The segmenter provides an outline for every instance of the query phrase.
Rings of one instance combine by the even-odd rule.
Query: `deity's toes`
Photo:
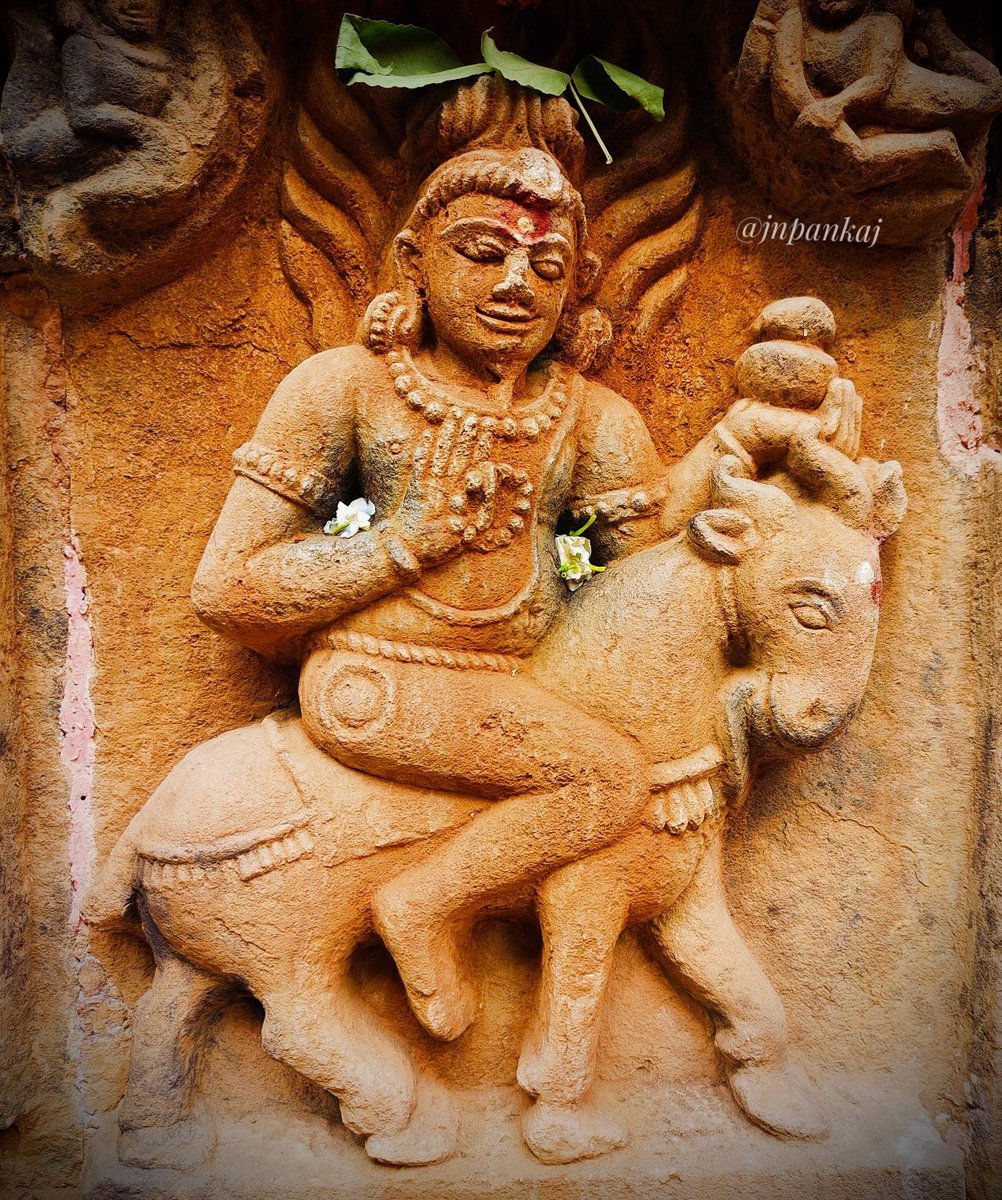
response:
[[[621,1121],[609,1112],[587,1102],[574,1105],[557,1104],[539,1100],[526,1111],[520,1121],[523,1140],[536,1158],[545,1164],[567,1164],[578,1160],[597,1157],[622,1148],[629,1139],[628,1131]]]
[[[740,1107],[753,1122],[775,1136],[817,1141],[827,1136],[830,1127],[821,1111],[816,1089],[798,1064],[770,1065],[747,1064],[734,1070],[729,1079],[731,1091]]]
[[[209,1158],[215,1146],[215,1136],[211,1128],[202,1123],[190,1119],[176,1124],[125,1129],[120,1132],[117,1144],[118,1159],[123,1164],[144,1169],[165,1169],[186,1170],[200,1165]]]
[[[444,1087],[436,1081],[426,1077],[419,1079],[417,1102],[410,1120],[400,1132],[389,1134],[373,1134],[365,1141],[365,1151],[375,1161],[392,1165],[407,1166],[429,1165],[447,1159],[455,1150],[458,1128],[458,1120],[453,1100]]]

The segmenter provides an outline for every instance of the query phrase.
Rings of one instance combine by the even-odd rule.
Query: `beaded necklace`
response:
[[[421,414],[430,424],[440,424],[448,414],[458,421],[469,422],[471,430],[494,434],[507,441],[536,440],[559,420],[567,403],[567,369],[555,364],[550,367],[546,386],[541,394],[516,416],[500,417],[469,410],[456,403],[449,394],[426,378],[417,367],[409,350],[401,346],[394,346],[386,352],[386,359],[395,390],[411,409]]]

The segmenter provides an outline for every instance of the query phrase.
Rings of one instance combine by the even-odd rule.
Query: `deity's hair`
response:
[[[513,150],[494,148],[469,151],[447,162],[429,177],[421,189],[410,218],[398,238],[416,242],[424,225],[460,196],[479,193],[494,196],[567,215],[574,221],[579,268],[554,338],[556,355],[581,370],[590,366],[611,341],[611,323],[594,305],[579,309],[578,303],[591,289],[598,275],[599,261],[587,248],[587,227],[582,197],[550,154],[529,147]],[[427,317],[419,290],[395,262],[396,290],[375,296],[360,324],[360,340],[376,353],[384,353],[393,345],[415,345],[420,342]]]

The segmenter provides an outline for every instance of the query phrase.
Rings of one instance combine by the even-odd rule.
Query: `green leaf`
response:
[[[664,119],[664,89],[623,68],[592,55],[587,55],[578,65],[573,74],[573,82],[582,96],[588,99],[602,103],[620,112],[640,106],[659,121]]]
[[[413,25],[399,25],[384,21],[367,19],[354,14],[345,14],[340,27],[334,65],[345,84],[364,83],[370,86],[415,88],[487,74],[487,63],[464,65],[448,44],[429,30]]]
[[[561,71],[535,64],[515,53],[499,50],[490,35],[493,30],[489,29],[482,36],[481,51],[486,64],[507,80],[535,90],[547,95],[560,96],[566,89],[570,81],[570,76]]]

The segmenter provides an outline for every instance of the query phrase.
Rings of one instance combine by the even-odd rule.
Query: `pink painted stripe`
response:
[[[94,651],[90,622],[86,575],[75,534],[64,544],[64,575],[68,629],[63,695],[60,707],[61,760],[67,769],[70,785],[68,804],[70,823],[68,852],[71,890],[70,928],[76,930],[80,927],[82,904],[93,877],[95,860],[95,837],[93,799],[95,755],[95,721],[90,689],[94,666]]]

